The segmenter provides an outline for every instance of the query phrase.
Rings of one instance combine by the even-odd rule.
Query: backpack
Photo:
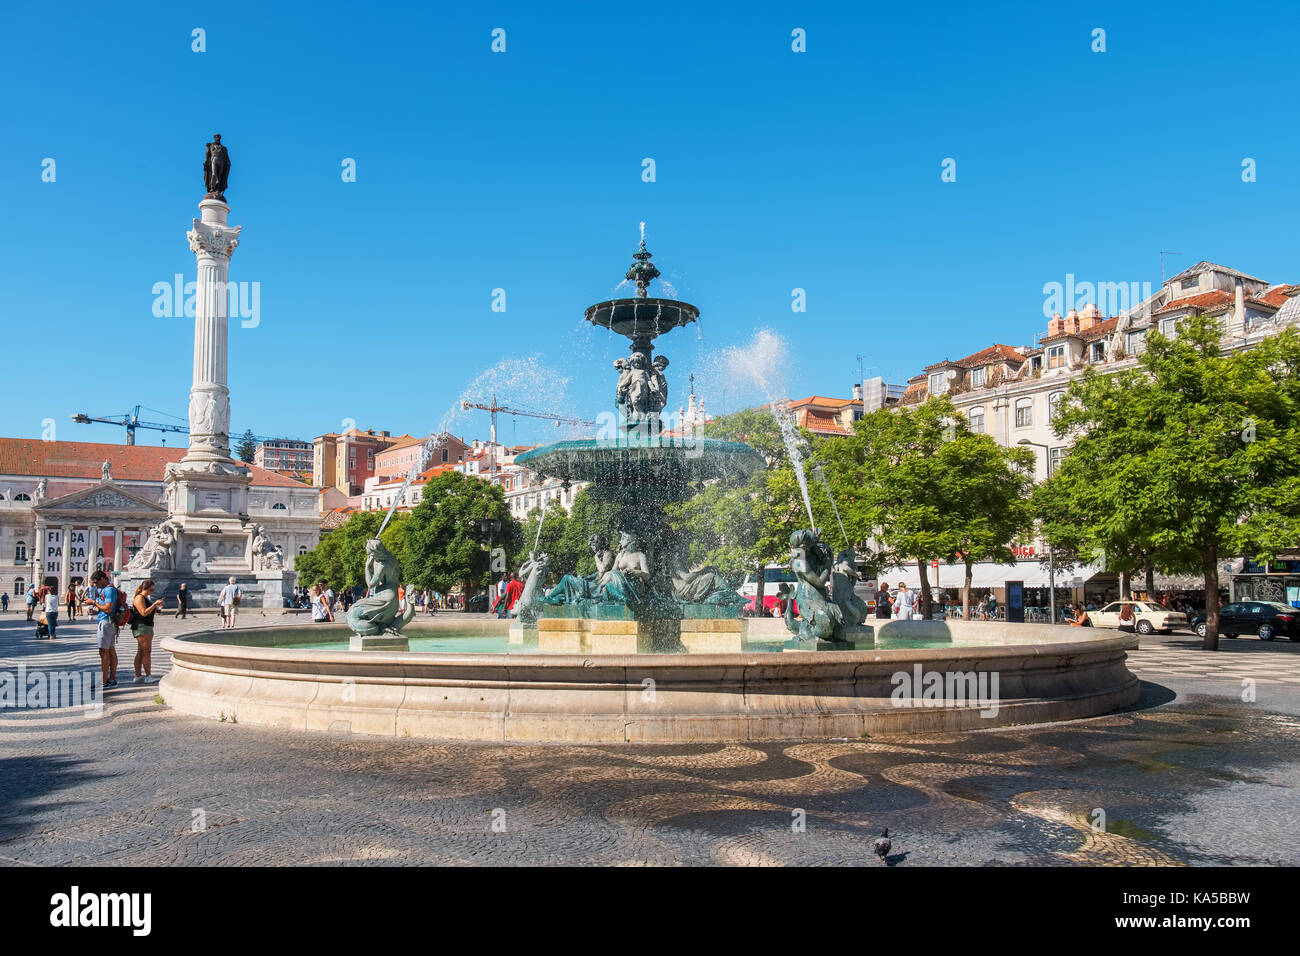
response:
[[[112,622],[119,628],[127,625],[131,620],[133,612],[133,607],[125,598],[123,590],[117,587],[115,605],[111,615]]]

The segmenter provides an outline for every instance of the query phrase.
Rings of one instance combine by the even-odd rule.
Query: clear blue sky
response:
[[[0,307],[6,344],[1,391],[8,435],[37,437],[48,416],[65,439],[122,441],[121,428],[73,425],[69,413],[119,414],[138,402],[183,417],[191,375],[192,320],[154,318],[152,284],[196,269],[184,235],[202,197],[202,145],[219,131],[231,152],[230,220],[245,227],[230,279],[261,283],[260,326],[230,331],[233,426],[309,438],[343,423],[424,434],[437,425],[470,381],[503,358],[537,356],[567,390],[506,383],[501,399],[589,417],[610,406],[618,344],[578,329],[584,307],[614,294],[645,219],[655,260],[681,297],[702,308],[703,325],[661,338],[676,402],[709,355],[769,326],[792,340],[788,393],[849,394],[859,363],[897,379],[996,342],[1025,344],[1044,328],[1042,284],[1066,279],[1159,282],[1159,250],[1177,250],[1170,274],[1204,257],[1273,281],[1300,281],[1295,4],[886,4],[519,3],[465,4],[250,3],[52,4],[8,0],[0,11],[0,65],[5,115],[0,127]],[[523,419],[503,427],[504,440],[549,440],[555,428]],[[481,415],[455,423],[463,434],[487,432]],[[957,159],[957,183],[940,182],[943,158]],[[792,288],[807,290],[807,313],[791,313]],[[1258,182],[1241,182],[1242,158],[1257,160]],[[192,28],[206,28],[207,53],[191,52]],[[490,52],[494,27],[507,30],[507,53]],[[357,160],[357,183],[340,181],[343,158]],[[793,28],[807,30],[807,53],[791,52]],[[705,395],[716,411],[749,396]],[[642,158],[656,159],[657,182],[642,182]],[[490,311],[495,287],[507,291],[506,313]],[[43,158],[56,159],[56,182],[41,182]],[[1095,27],[1106,29],[1106,53],[1090,51]]]

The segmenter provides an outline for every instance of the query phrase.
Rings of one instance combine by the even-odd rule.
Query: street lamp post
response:
[[[1049,606],[1050,624],[1056,625],[1056,614],[1054,572],[1054,553],[1052,543],[1048,539],[1049,587]],[[1024,446],[1035,446],[1045,449],[1045,461],[1050,462],[1050,450],[1049,446],[1026,439],[1021,439],[1016,444]]]

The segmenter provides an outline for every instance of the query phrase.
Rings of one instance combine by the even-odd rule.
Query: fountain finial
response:
[[[647,298],[647,285],[661,274],[651,261],[652,255],[646,248],[644,233],[644,223],[641,223],[641,236],[639,248],[633,257],[637,262],[632,265],[624,278],[635,283],[637,290],[635,295],[639,298]]]

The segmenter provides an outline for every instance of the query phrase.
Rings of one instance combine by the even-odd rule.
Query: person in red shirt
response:
[[[524,586],[516,571],[511,577],[506,587],[505,597],[506,603],[506,613],[508,614],[513,608],[523,591]]]

